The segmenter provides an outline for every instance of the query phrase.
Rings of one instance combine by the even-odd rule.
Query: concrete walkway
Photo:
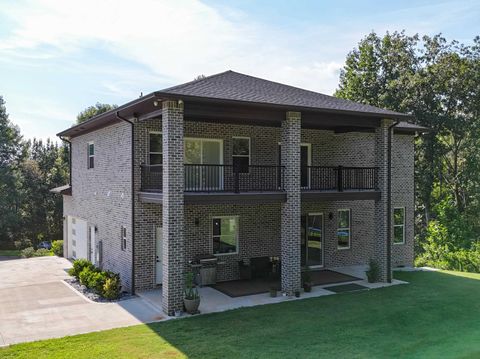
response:
[[[0,262],[0,345],[4,345],[50,338],[60,337],[162,320],[166,317],[155,307],[138,297],[114,303],[97,303],[90,301],[67,284],[62,280],[68,277],[66,270],[71,267],[70,262],[62,258],[54,257],[42,257],[27,259],[15,259]]]
[[[302,291],[300,298],[292,297],[285,297],[279,292],[277,297],[270,297],[269,293],[258,294],[238,297],[233,298],[219,291],[210,287],[205,287],[199,288],[199,293],[201,300],[199,310],[201,314],[218,312],[240,308],[268,304],[279,303],[284,301],[299,300],[310,298],[337,294],[324,288],[336,285],[331,283],[324,285],[314,286],[309,294]],[[393,279],[392,283],[367,283],[365,272],[368,266],[351,266],[347,267],[327,268],[332,270],[362,279],[357,281],[337,283],[341,285],[353,283],[372,289],[402,284],[407,284],[407,282]],[[162,294],[161,289],[156,289],[138,293],[138,295],[148,301],[153,305],[160,309],[162,308]]]

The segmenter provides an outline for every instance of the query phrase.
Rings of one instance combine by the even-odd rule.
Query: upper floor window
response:
[[[161,165],[163,162],[163,154],[162,147],[163,149],[162,138],[162,134],[159,132],[150,132],[149,135],[149,164],[152,165]]]
[[[394,244],[404,244],[405,242],[405,208],[403,207],[397,207],[399,208],[394,208],[393,213],[393,226],[394,236],[393,240]]]
[[[233,137],[233,149],[232,162],[235,169],[242,173],[249,173],[250,157],[250,137]]]
[[[338,219],[337,234],[337,249],[350,249],[351,231],[351,216],[350,209],[339,209],[338,212],[338,216],[337,221]]]
[[[94,168],[94,155],[95,157],[94,148],[94,144],[93,142],[89,142],[87,148],[87,168],[89,169]]]

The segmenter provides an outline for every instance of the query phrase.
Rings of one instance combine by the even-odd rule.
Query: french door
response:
[[[305,216],[302,216],[301,221],[301,266],[309,266],[320,267],[324,265],[324,220],[323,213],[311,213]]]
[[[223,140],[209,139],[185,138],[184,144],[185,181],[185,186],[186,190],[204,190],[208,191],[223,190]]]

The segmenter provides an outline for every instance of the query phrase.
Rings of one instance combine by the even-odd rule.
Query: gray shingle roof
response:
[[[383,115],[396,118],[405,118],[410,116],[404,114],[346,100],[263,79],[231,71],[221,73],[159,91],[159,93],[227,100],[278,105],[325,110],[336,111],[359,112],[378,116]]]

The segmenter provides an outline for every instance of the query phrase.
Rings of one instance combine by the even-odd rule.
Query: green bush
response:
[[[83,269],[87,267],[92,270],[94,269],[94,265],[89,261],[85,259],[78,259],[73,262],[73,264],[72,268],[68,271],[69,275],[73,276],[78,280],[80,279],[79,276]]]
[[[87,287],[94,290],[98,294],[102,295],[104,285],[108,277],[106,272],[97,270],[99,271],[94,271],[89,275],[87,283]]]
[[[24,258],[30,258],[34,256],[35,256],[35,249],[32,247],[27,247],[21,251],[21,257]]]
[[[49,256],[51,255],[51,251],[47,249],[43,248],[40,248],[35,251],[33,256],[36,257]]]
[[[30,239],[24,238],[22,238],[14,242],[14,244],[15,248],[20,250],[30,248],[28,247],[33,247],[32,241]]]
[[[114,273],[110,272],[105,272],[107,273],[107,277],[103,286],[102,294],[101,294],[104,298],[112,300],[112,299],[116,299],[120,296],[121,288],[121,282],[119,274]]]
[[[52,242],[52,250],[55,255],[61,257],[63,256],[63,240],[57,240]]]

